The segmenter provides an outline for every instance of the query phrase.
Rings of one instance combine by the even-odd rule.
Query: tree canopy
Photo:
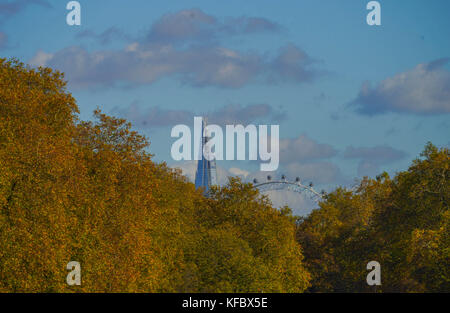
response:
[[[373,179],[364,177],[355,189],[338,188],[324,197],[316,210],[306,217],[296,219],[289,208],[277,209],[250,184],[231,177],[227,185],[213,187],[208,198],[179,172],[153,160],[148,139],[133,130],[126,120],[108,116],[96,109],[93,121],[79,121],[76,101],[67,90],[63,74],[48,68],[32,69],[16,60],[0,59],[0,292],[346,292],[446,292],[450,291],[449,180],[450,157],[448,148],[438,148],[430,143],[408,169],[391,177],[385,172]],[[382,285],[375,287],[366,284],[366,264],[373,260],[381,263]],[[81,286],[68,286],[66,266],[71,260],[81,263],[82,281]]]
[[[437,148],[429,142],[420,157],[416,159],[407,171],[397,173],[392,179],[386,172],[374,179],[364,178],[356,190],[352,191],[339,188],[326,196],[319,209],[313,211],[307,218],[299,220],[297,235],[298,240],[303,247],[307,267],[312,273],[311,291],[367,292],[372,291],[395,292],[448,292],[450,288],[450,241],[449,230],[450,214],[449,210],[450,190],[450,156],[448,148]],[[365,283],[365,265],[372,260],[378,261],[381,266],[382,285],[375,288]]]
[[[300,245],[295,239],[295,224],[291,215],[277,210],[248,184],[232,178],[227,186],[214,189],[211,197],[207,198],[178,171],[152,161],[147,139],[133,131],[128,121],[107,116],[98,110],[94,112],[95,121],[79,121],[76,101],[67,90],[62,73],[46,68],[31,69],[16,60],[0,59],[0,291],[9,292],[290,292],[303,292],[309,285],[309,274],[304,267]],[[67,286],[66,281],[67,271],[66,266],[71,260],[81,263],[82,281],[81,286]]]

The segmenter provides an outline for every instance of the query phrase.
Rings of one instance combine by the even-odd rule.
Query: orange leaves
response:
[[[189,291],[275,291],[302,292],[306,287],[310,278],[303,266],[300,248],[295,241],[293,220],[288,210],[277,211],[249,185],[234,179],[224,188],[215,190],[213,198],[207,199],[179,173],[162,164],[154,164],[147,150],[149,143],[145,137],[132,130],[128,122],[105,115],[98,110],[94,112],[97,122],[77,121],[78,108],[72,96],[66,92],[62,74],[47,68],[32,70],[15,60],[7,61],[0,58],[0,291],[57,292],[160,292]],[[79,261],[82,269],[82,286],[67,286],[65,279],[67,274],[66,266],[69,261]]]

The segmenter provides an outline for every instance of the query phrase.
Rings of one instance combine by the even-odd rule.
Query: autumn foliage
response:
[[[0,292],[331,292],[399,292],[450,291],[449,176],[450,158],[448,148],[439,149],[430,144],[408,170],[391,178],[385,173],[374,179],[364,178],[355,190],[338,188],[326,196],[308,217],[296,219],[288,208],[276,209],[250,185],[232,177],[226,186],[213,188],[208,198],[178,171],[152,161],[147,139],[132,130],[128,122],[94,111],[95,121],[79,121],[76,101],[66,89],[62,74],[47,68],[31,69],[15,60],[0,59]],[[368,286],[366,282],[366,263],[377,260],[382,266],[382,286]],[[79,261],[82,268],[82,282],[80,286],[68,286],[66,264],[71,261]]]
[[[232,178],[226,187],[214,189],[212,197],[207,198],[178,172],[152,161],[146,138],[131,130],[131,125],[124,120],[109,117],[96,110],[94,122],[79,121],[77,117],[78,110],[75,100],[66,90],[62,74],[47,68],[30,69],[17,61],[0,59],[0,291],[8,292],[302,292],[308,287],[310,276],[303,266],[300,246],[295,239],[295,224],[289,212],[275,209],[249,185]],[[79,261],[82,268],[82,286],[68,286],[66,282],[67,271],[66,266],[69,261]]]
[[[393,179],[386,172],[374,179],[364,178],[356,190],[351,191],[340,188],[328,195],[317,210],[313,211],[308,217],[299,221],[297,237],[303,248],[307,267],[311,272],[313,278],[309,291],[334,292],[450,292],[450,213],[449,209],[450,193],[450,154],[447,148],[439,149],[428,143],[419,159],[415,160],[407,171],[398,173]],[[367,286],[366,281],[366,265],[371,259],[381,263],[382,286]]]

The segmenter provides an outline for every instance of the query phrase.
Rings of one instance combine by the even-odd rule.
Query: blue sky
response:
[[[181,122],[192,125],[192,115],[209,114],[211,123],[225,123],[230,122],[279,124],[282,144],[280,173],[303,177],[326,189],[341,185],[351,185],[354,179],[366,175],[373,176],[385,170],[392,174],[407,167],[420,153],[428,140],[441,147],[450,144],[450,60],[450,2],[446,0],[422,1],[380,1],[382,26],[369,26],[366,22],[366,0],[241,1],[161,1],[135,0],[129,1],[81,0],[82,26],[66,25],[66,0],[0,0],[0,56],[17,58],[33,65],[47,65],[65,72],[69,89],[77,99],[82,119],[91,119],[93,110],[98,106],[106,113],[130,119],[136,129],[148,136],[156,160],[179,166],[192,176],[193,164],[173,162],[170,156],[170,146],[175,140],[169,136],[171,128]],[[262,176],[256,163],[223,161],[218,163],[222,175],[241,173],[248,179]]]

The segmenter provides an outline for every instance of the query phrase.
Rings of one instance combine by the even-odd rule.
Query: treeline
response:
[[[148,144],[145,138],[130,130],[131,125],[124,120],[110,117],[95,111],[96,122],[85,122],[77,119],[78,108],[73,97],[66,90],[62,75],[47,68],[32,70],[17,61],[1,59],[0,64],[0,291],[7,292],[271,292],[302,292],[307,288],[310,277],[303,265],[301,250],[295,239],[295,223],[289,214],[275,209],[249,185],[232,179],[227,187],[215,190],[211,198],[207,198],[180,174],[163,164],[155,164],[146,149]],[[67,286],[66,279],[68,272],[66,266],[71,260],[81,263],[81,286]]]
[[[449,291],[449,151],[428,145],[423,154],[408,170],[391,179],[385,173],[374,180],[364,179],[356,191],[340,189],[328,194],[318,209],[305,219],[295,219],[288,208],[277,210],[250,185],[232,178],[227,186],[213,189],[210,197],[206,198],[178,171],[152,161],[146,138],[131,130],[130,123],[95,111],[96,120],[92,122],[79,121],[76,101],[66,89],[62,74],[47,68],[31,69],[16,60],[0,59],[0,292],[305,292],[348,291],[352,292],[381,291]],[[371,259],[381,263],[382,285],[375,289],[366,285],[366,265]],[[68,286],[66,264],[77,260],[81,265],[81,286]]]
[[[307,266],[312,276],[310,292],[369,292],[373,291],[392,292],[450,292],[450,213],[449,209],[450,189],[450,156],[448,148],[439,149],[429,143],[425,148],[420,158],[415,160],[407,171],[398,173],[393,179],[386,172],[373,179],[364,178],[355,192],[339,188],[326,196],[319,209],[313,211],[308,217],[299,220],[297,235],[298,242],[302,245]],[[381,286],[368,286],[366,282],[366,264],[372,260],[381,263]]]

